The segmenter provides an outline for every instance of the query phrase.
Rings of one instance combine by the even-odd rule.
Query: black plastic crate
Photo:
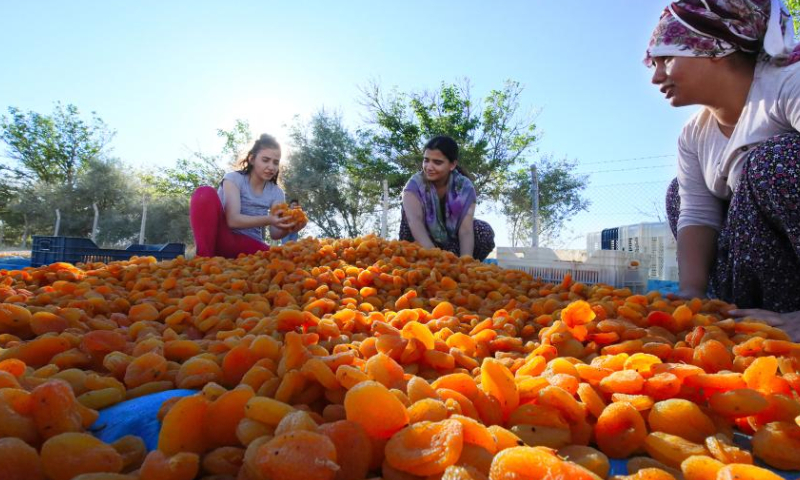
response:
[[[117,260],[127,260],[134,256],[154,256],[158,261],[173,259],[185,253],[185,245],[180,243],[173,243],[153,245],[134,244],[123,250],[99,248],[92,240],[84,238],[34,236],[31,257],[31,266],[36,267],[57,262],[77,263],[102,262],[106,263]]]
[[[601,231],[601,250],[619,250],[620,245],[619,242],[619,228],[611,228],[609,229],[605,229]]]

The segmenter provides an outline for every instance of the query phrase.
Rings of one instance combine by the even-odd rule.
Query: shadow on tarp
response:
[[[157,418],[158,411],[165,400],[178,396],[188,396],[199,392],[195,390],[185,390],[181,389],[156,393],[123,402],[100,411],[100,416],[89,431],[97,437],[107,443],[111,443],[126,435],[133,435],[141,437],[144,441],[148,451],[156,449],[161,425]],[[627,460],[610,459],[611,467],[609,475],[627,475]],[[756,460],[757,464],[774,472],[784,478],[790,480],[800,477],[800,472],[789,472],[773,469]],[[737,445],[750,451],[750,436],[736,433],[734,440]]]

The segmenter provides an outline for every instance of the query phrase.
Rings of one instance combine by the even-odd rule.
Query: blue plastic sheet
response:
[[[20,270],[24,268],[30,266],[30,259],[22,257],[4,257],[0,259],[0,270]]]
[[[144,441],[148,451],[156,449],[161,425],[157,417],[158,412],[163,402],[170,398],[178,396],[187,396],[197,393],[196,390],[173,390],[147,395],[120,403],[102,410],[97,421],[90,427],[90,431],[93,435],[107,443],[111,443],[126,435],[133,435],[141,437]]]
[[[90,429],[95,436],[105,442],[110,443],[126,435],[133,435],[141,437],[144,441],[148,451],[156,449],[161,425],[157,418],[158,411],[165,400],[178,396],[186,396],[199,393],[195,390],[170,390],[132,399],[102,410],[98,419]],[[621,460],[611,459],[610,475],[627,475],[627,460]],[[800,477],[800,472],[789,472],[772,469],[760,462],[756,462],[761,466],[769,469],[788,480],[792,480]],[[734,439],[736,444],[743,448],[750,450],[750,437],[737,433]]]
[[[679,290],[679,283],[674,281],[670,281],[650,279],[647,284],[647,291],[659,291],[662,295],[666,295],[672,293],[677,293]]]

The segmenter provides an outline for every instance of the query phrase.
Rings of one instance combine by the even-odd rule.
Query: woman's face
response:
[[[672,106],[677,107],[691,105],[708,105],[713,102],[713,96],[715,84],[713,79],[718,69],[711,58],[686,57],[654,57],[654,71],[651,82],[658,86]]]
[[[281,151],[279,149],[271,148],[261,148],[250,162],[253,167],[251,171],[251,175],[255,175],[260,180],[265,182],[270,181],[275,178],[278,173],[281,155]]]
[[[456,163],[450,161],[439,149],[426,149],[423,154],[423,162],[422,169],[426,180],[433,183],[439,182],[445,180],[449,177],[450,172],[455,169]]]

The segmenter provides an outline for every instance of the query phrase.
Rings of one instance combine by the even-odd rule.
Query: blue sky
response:
[[[666,0],[555,1],[350,1],[240,2],[181,1],[93,2],[79,1],[4,2],[0,10],[0,43],[4,46],[0,72],[0,110],[9,106],[49,113],[56,101],[75,104],[84,112],[95,110],[116,131],[114,154],[135,167],[152,168],[171,165],[190,150],[216,151],[219,147],[215,129],[232,127],[236,118],[248,119],[255,133],[268,132],[285,137],[283,127],[295,114],[306,118],[320,108],[339,110],[348,124],[359,124],[365,110],[359,105],[359,87],[372,80],[404,91],[433,89],[442,82],[470,78],[476,98],[512,79],[524,84],[523,106],[535,112],[542,137],[530,159],[546,154],[577,159],[580,172],[591,172],[593,210],[572,222],[570,246],[580,246],[583,232],[652,219],[636,213],[662,198],[663,187],[674,174],[674,156],[619,162],[624,159],[674,155],[677,134],[694,109],[672,109],[649,82],[650,72],[640,63],[649,37]],[[499,245],[508,245],[504,225],[496,225]]]

